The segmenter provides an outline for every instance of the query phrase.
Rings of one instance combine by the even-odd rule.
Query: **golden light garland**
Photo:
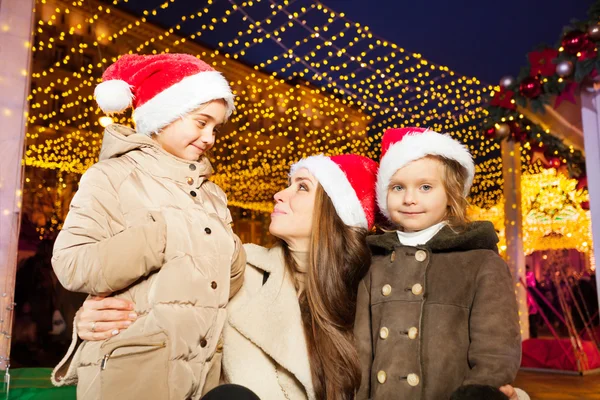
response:
[[[250,12],[269,0],[239,2],[220,0],[209,1],[202,10],[182,16],[176,25],[163,29],[152,26],[147,18],[158,14],[176,0],[171,0],[137,17],[129,16],[111,6],[91,0],[86,0],[87,8],[60,0],[43,0],[38,6],[39,27],[33,47],[37,60],[52,58],[57,42],[66,48],[66,53],[48,67],[36,64],[32,77],[30,125],[25,162],[27,166],[80,174],[97,160],[102,139],[101,114],[91,95],[103,69],[123,54],[131,52],[153,53],[184,52],[194,54],[221,70],[230,80],[236,95],[237,110],[213,150],[216,172],[214,180],[226,189],[231,205],[267,212],[272,206],[271,196],[285,184],[290,163],[301,157],[319,152],[329,153],[354,152],[376,158],[378,143],[384,130],[391,126],[414,125],[451,133],[468,145],[479,163],[472,201],[485,208],[498,202],[502,182],[500,158],[489,156],[498,152],[497,146],[482,137],[473,123],[492,88],[473,78],[465,77],[374,35],[369,28],[350,21],[319,3],[293,9],[290,0],[279,4],[268,1],[271,11],[259,20],[251,21]],[[204,33],[237,24],[234,33],[213,50],[200,48],[194,41]],[[281,50],[252,68],[238,64],[253,48],[277,41]],[[44,8],[77,17],[44,21]],[[100,50],[103,55],[90,64],[81,65],[82,56]],[[73,29],[70,23],[79,20],[92,24],[90,36],[86,23]],[[129,116],[120,116],[115,122],[132,125]],[[299,39],[292,43],[286,38],[293,31]],[[218,13],[210,8],[220,2],[225,3]],[[189,22],[203,29],[185,29]],[[291,78],[300,79],[302,83],[289,84]],[[272,72],[261,72],[268,67]]]
[[[577,189],[578,182],[555,170],[541,168],[538,173],[526,173],[522,175],[521,182],[522,215],[523,227],[523,243],[525,255],[538,251],[557,249],[575,249],[583,253],[589,253],[592,247],[591,220],[590,211],[582,209],[581,203],[590,200],[587,190]],[[504,209],[504,200],[502,199],[495,205],[487,209],[483,209],[475,206],[470,207],[468,215],[473,220],[488,220],[493,223],[500,237],[499,250],[503,253],[506,249],[506,241],[504,231],[505,218]]]

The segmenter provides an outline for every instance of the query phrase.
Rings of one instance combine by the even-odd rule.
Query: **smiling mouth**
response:
[[[271,214],[272,216],[275,215],[285,215],[286,213],[282,211],[278,210],[274,210]]]
[[[425,213],[423,212],[405,212],[401,211],[400,210],[401,214],[408,215],[419,215]]]
[[[196,148],[202,152],[206,151],[205,150],[205,149],[198,146],[192,143],[191,146],[192,146]]]

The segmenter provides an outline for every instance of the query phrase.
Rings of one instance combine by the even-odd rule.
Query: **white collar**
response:
[[[409,232],[397,231],[397,233],[399,240],[403,245],[410,246],[424,245],[436,235],[447,223],[445,220],[439,223],[425,229],[415,232]]]

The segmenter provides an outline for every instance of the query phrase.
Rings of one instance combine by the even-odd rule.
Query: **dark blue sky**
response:
[[[487,83],[496,84],[503,75],[518,75],[520,68],[527,63],[526,54],[539,44],[546,43],[554,46],[560,36],[563,28],[574,18],[581,20],[587,18],[587,10],[595,0],[412,0],[321,0],[325,5],[338,12],[344,12],[349,19],[370,27],[373,33],[410,51],[419,53],[432,62],[448,66],[458,73],[476,77]],[[206,7],[206,0],[185,1],[180,0],[171,4],[168,9],[149,19],[168,27],[178,23],[180,16]],[[147,8],[158,7],[165,0],[130,0],[118,6],[136,14]],[[200,39],[213,48],[219,40],[236,33],[215,31],[212,38],[208,32]],[[275,43],[263,45],[264,49],[249,55],[246,61],[251,63],[266,58],[261,52],[269,52],[269,45],[279,51]],[[231,3],[227,0],[215,0],[210,12],[217,17]],[[307,1],[296,0],[290,3],[311,3]],[[242,0],[234,0],[236,4],[241,4]],[[192,23],[190,29],[198,29]],[[267,8],[269,1],[263,0]]]
[[[478,77],[485,82],[495,84],[505,74],[517,75],[521,66],[527,65],[526,54],[540,43],[555,44],[565,26],[574,18],[581,20],[587,18],[587,11],[594,1],[590,0],[418,0],[321,0],[324,4],[336,11],[345,13],[348,18],[369,26],[373,32],[411,51],[420,53],[427,59],[447,66],[459,73]]]

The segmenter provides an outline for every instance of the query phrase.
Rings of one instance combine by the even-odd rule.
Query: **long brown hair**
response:
[[[353,334],[358,286],[370,266],[371,255],[366,243],[367,230],[346,226],[337,213],[331,200],[319,184],[316,191],[310,246],[310,254],[305,289],[299,298],[302,317],[307,340],[309,358],[314,389],[317,399],[338,400],[352,400],[361,383],[361,371]],[[283,245],[285,261],[289,271],[294,271],[295,262],[288,247]]]

